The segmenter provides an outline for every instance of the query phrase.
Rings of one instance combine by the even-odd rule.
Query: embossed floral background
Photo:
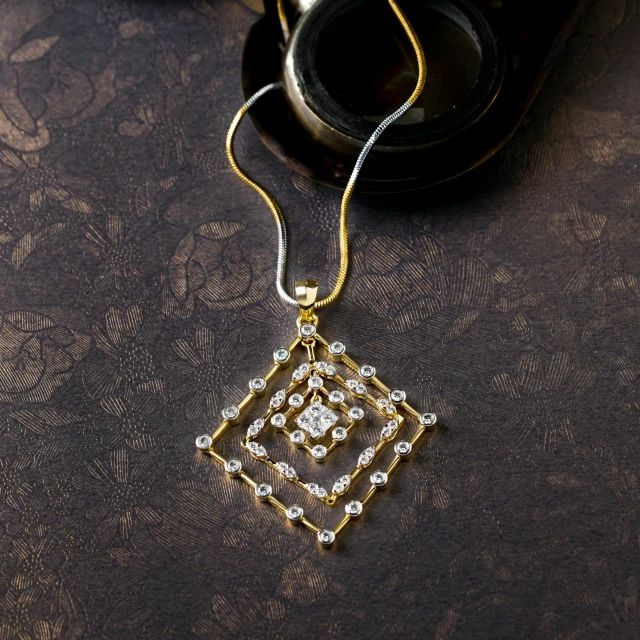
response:
[[[344,338],[359,359],[376,361],[381,375],[408,389],[413,403],[439,412],[444,428],[403,469],[385,496],[347,534],[333,553],[319,549],[309,533],[290,527],[193,450],[194,437],[209,429],[225,402],[239,399],[250,377],[262,371],[273,348],[289,339],[294,316],[280,304],[273,287],[276,235],[265,205],[229,172],[223,151],[224,132],[241,100],[239,70],[243,41],[256,16],[235,0],[3,0],[0,8],[0,639],[159,638],[438,638],[637,638],[640,634],[640,361],[640,13],[634,0],[593,0],[516,138],[461,189],[427,192],[401,199],[358,199],[352,212],[353,264],[346,293],[323,320],[326,335]],[[265,149],[250,126],[243,126],[237,145],[244,164],[279,196],[291,222],[294,272],[326,283],[336,267],[336,224],[339,194],[292,175]],[[325,231],[308,243],[308,221]]]

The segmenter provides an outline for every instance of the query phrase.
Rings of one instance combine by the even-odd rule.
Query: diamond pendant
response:
[[[352,520],[360,518],[375,494],[386,487],[390,477],[427,432],[435,434],[437,419],[435,413],[420,413],[408,404],[406,393],[400,389],[390,389],[377,377],[375,366],[367,364],[359,365],[349,356],[344,343],[327,341],[317,331],[318,320],[314,310],[318,284],[313,281],[301,281],[295,284],[300,311],[297,335],[289,346],[276,349],[273,354],[274,364],[264,376],[250,379],[248,395],[238,405],[225,408],[222,413],[223,420],[212,435],[201,435],[196,440],[196,447],[216,460],[230,477],[239,479],[253,491],[257,499],[274,507],[293,524],[301,524],[316,535],[321,547],[331,547],[336,538]],[[348,442],[355,429],[366,434],[367,446],[352,452],[352,458],[338,476],[324,487],[312,478],[302,477],[296,472],[293,462],[272,457],[264,441],[267,431],[288,444],[289,461],[294,455],[305,455],[318,464],[328,460],[336,449]],[[276,497],[272,478],[254,480],[261,464],[280,483],[295,485],[319,506],[332,508],[344,499],[344,516],[334,525],[320,524],[297,502],[288,506]],[[240,428],[238,457],[225,458],[215,448],[233,431],[235,424]],[[286,386],[267,395],[263,412],[257,418],[242,420],[260,400],[276,377],[283,374],[287,376]],[[363,483],[366,491],[357,499],[353,499],[351,492]],[[247,463],[257,462],[250,475]],[[370,467],[371,471],[368,484],[365,477]],[[303,355],[301,363],[295,359]]]

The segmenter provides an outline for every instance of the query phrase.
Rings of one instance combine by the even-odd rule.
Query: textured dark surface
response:
[[[240,103],[239,70],[243,39],[255,16],[238,3],[6,0],[0,4],[0,257],[0,546],[0,638],[256,638],[261,637],[636,638],[640,633],[637,603],[640,550],[639,410],[640,250],[640,116],[640,20],[634,0],[593,2],[516,139],[463,187],[401,199],[357,201],[350,221],[354,252],[347,293],[321,317],[324,334],[346,340],[356,358],[376,362],[382,377],[406,386],[413,404],[438,411],[445,427],[403,469],[387,492],[329,553],[318,549],[310,533],[290,526],[194,451],[194,436],[212,427],[224,401],[237,400],[249,377],[263,371],[275,346],[290,339],[294,318],[274,292],[275,230],[265,205],[228,171],[223,151],[224,131]],[[294,274],[328,281],[336,265],[336,224],[339,195],[291,175],[262,145],[247,125],[237,145],[244,164],[280,197],[292,229]],[[183,340],[191,343],[199,355],[189,363]]]

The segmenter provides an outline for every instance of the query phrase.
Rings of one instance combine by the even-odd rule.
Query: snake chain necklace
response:
[[[198,436],[196,447],[220,464],[228,475],[247,485],[258,501],[267,503],[283,514],[291,524],[300,524],[314,534],[322,547],[329,548],[351,521],[359,518],[376,493],[385,488],[391,475],[410,454],[425,432],[433,432],[437,422],[436,414],[419,412],[408,403],[405,390],[387,387],[378,377],[372,364],[358,364],[348,354],[343,342],[327,340],[319,334],[317,310],[324,308],[338,297],[346,281],[349,262],[347,221],[349,205],[357,179],[367,155],[385,129],[412,107],[424,88],[426,73],[424,53],[412,27],[394,0],[387,0],[413,46],[418,62],[418,79],[414,91],[404,104],[380,123],[361,151],[342,197],[339,228],[340,266],[335,285],[325,298],[317,300],[318,283],[311,280],[296,281],[294,299],[286,289],[287,230],[282,210],[274,197],[245,173],[238,164],[233,151],[234,136],[247,111],[264,95],[283,86],[278,82],[267,85],[250,97],[233,119],[226,140],[226,152],[232,169],[242,181],[260,194],[270,208],[278,227],[277,290],[284,303],[299,308],[296,336],[289,346],[276,348],[273,354],[273,364],[263,377],[250,379],[248,394],[236,405],[227,406],[222,413],[222,420],[213,433]],[[351,442],[349,435],[355,430],[366,436],[368,447],[356,448],[344,469],[324,487],[320,481],[298,475],[292,463],[271,456],[266,447],[273,448],[267,438],[286,443],[285,456],[303,455],[315,463],[324,462],[341,445]],[[334,524],[318,525],[313,506],[333,506],[344,501],[344,514],[336,523],[324,509],[324,516]],[[244,429],[239,445],[242,454],[231,458],[221,452],[235,424]],[[274,484],[254,479],[242,459],[263,463],[274,478]],[[285,42],[290,34],[282,0],[278,0],[278,12]],[[277,494],[276,481],[281,485],[282,494],[290,495],[289,482],[304,493],[288,501]],[[350,494],[362,485],[365,491],[356,499]],[[283,385],[278,391],[267,389]]]

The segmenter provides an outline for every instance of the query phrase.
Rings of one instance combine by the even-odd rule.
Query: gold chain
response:
[[[343,289],[347,277],[349,261],[348,230],[348,214],[349,206],[355,187],[357,173],[361,164],[377,136],[373,135],[356,165],[356,169],[343,194],[340,212],[339,232],[340,266],[336,282],[330,294],[326,297],[316,302],[315,308],[321,308],[333,302]],[[277,201],[273,196],[245,173],[238,164],[233,151],[233,141],[240,122],[249,109],[253,102],[247,102],[238,112],[231,123],[226,140],[226,153],[232,169],[241,180],[260,194],[270,209],[280,230],[286,228],[283,214]],[[394,0],[386,0],[400,22],[413,47],[418,62],[418,78],[415,89],[405,104],[413,105],[423,91],[426,79],[426,63],[423,50],[413,28],[400,8]],[[285,38],[289,31],[283,6],[283,0],[278,0],[278,12]],[[286,235],[283,240],[281,233],[280,246],[286,250]]]

